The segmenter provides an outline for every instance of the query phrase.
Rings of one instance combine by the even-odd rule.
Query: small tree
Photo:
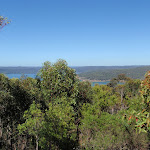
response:
[[[39,106],[37,103],[36,105],[34,101],[33,103],[30,107],[29,110],[25,111],[24,115],[24,119],[26,119],[25,123],[22,124],[18,126],[18,128],[20,132],[21,133],[23,134],[24,132],[29,134],[30,135],[34,136],[36,140],[36,150],[38,150],[39,141],[40,133],[41,130],[44,122],[44,115],[39,108]]]
[[[140,132],[150,132],[150,71],[146,73],[145,78],[142,82],[141,85],[141,94],[143,101],[144,102],[141,102],[142,107],[143,105],[143,109],[138,111],[138,112],[134,110],[132,112],[129,117],[129,120],[133,121],[131,120],[132,118],[135,119],[136,117],[136,125],[135,125],[139,131]]]

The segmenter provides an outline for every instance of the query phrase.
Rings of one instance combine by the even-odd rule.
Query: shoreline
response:
[[[79,80],[83,81],[96,82],[107,82],[111,80],[99,80],[93,79],[95,80],[86,79],[83,77],[79,77]]]

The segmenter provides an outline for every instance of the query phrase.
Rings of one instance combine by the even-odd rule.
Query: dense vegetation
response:
[[[149,71],[150,70],[150,66],[140,66],[142,67],[137,67],[122,69],[112,69],[100,70],[85,72],[79,74],[80,77],[84,77],[85,79],[96,80],[109,80],[115,77],[120,74],[126,74],[126,76],[127,76],[134,79],[143,79],[145,74],[145,72]]]
[[[150,128],[149,125],[150,119],[149,114],[150,108],[149,104],[150,100],[150,73],[148,73],[143,81],[136,79],[136,80],[129,78],[122,74],[112,79],[109,85],[97,85],[92,88],[90,82],[83,82],[79,81],[74,70],[68,67],[66,62],[64,60],[60,60],[53,65],[49,62],[45,62],[36,79],[31,78],[9,79],[4,75],[0,73],[0,149],[5,150],[50,150],[62,150],[83,149],[90,150],[92,149],[97,150],[101,149],[108,150],[126,149],[135,150],[140,149],[144,150],[149,149]],[[120,80],[126,83],[122,85],[119,85]]]

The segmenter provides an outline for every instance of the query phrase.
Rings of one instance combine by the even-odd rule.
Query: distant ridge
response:
[[[11,74],[35,74],[42,68],[41,66],[37,67],[32,66],[28,67],[30,66],[18,66],[6,67],[0,66],[0,73]],[[126,69],[140,67],[138,66],[69,66],[74,69],[75,69],[78,74],[81,73],[93,71],[107,70],[118,69]]]
[[[134,66],[135,65],[131,66],[82,66],[70,67],[76,70],[76,73],[80,76],[78,77],[83,77],[87,79],[94,80],[110,80],[110,79],[115,77],[119,74],[123,73],[127,75],[129,77],[136,79],[140,79],[144,78],[145,73],[149,70],[150,70],[150,66],[142,65]],[[37,74],[42,67],[26,67],[18,66],[16,67],[0,67],[0,73],[9,74]]]
[[[130,69],[131,68],[144,67],[148,65],[132,65],[130,66],[81,66],[73,67],[71,68],[75,69],[78,74],[81,73],[95,71],[102,71],[107,70],[122,69]]]
[[[109,80],[113,78],[118,76],[120,74],[126,74],[126,76],[134,79],[143,79],[146,72],[150,70],[150,66],[143,66],[137,67],[138,66],[134,67],[126,68],[122,69],[124,68],[117,69],[113,68],[115,69],[96,70],[94,71],[84,72],[79,74],[79,77],[83,77],[87,79],[94,80]]]
[[[23,67],[17,66],[19,67],[0,67],[0,73],[9,74],[37,74],[37,72],[42,68],[40,67]]]

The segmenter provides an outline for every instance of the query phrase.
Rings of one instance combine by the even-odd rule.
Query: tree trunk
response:
[[[3,134],[2,129],[3,127],[2,122],[0,117],[0,138],[1,138]]]
[[[114,107],[112,107],[112,116],[114,113]]]
[[[36,136],[36,150],[38,150],[38,139],[39,141],[37,134]]]
[[[123,108],[123,89],[121,89],[121,111]]]

